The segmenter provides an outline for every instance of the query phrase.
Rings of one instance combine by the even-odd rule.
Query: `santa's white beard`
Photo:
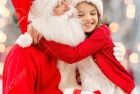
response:
[[[42,18],[44,17],[34,20],[32,24],[35,28],[38,31],[43,34],[43,35],[47,40],[51,40],[61,43],[69,45],[74,46],[78,45],[80,42],[84,41],[85,37],[84,32],[82,28],[82,25],[81,25],[79,20],[76,18],[72,18],[71,20],[67,20],[65,17],[65,16],[58,17],[54,16],[49,17],[51,18]]]
[[[84,41],[86,36],[85,35],[79,20],[77,18],[73,18],[70,20],[67,19],[66,16],[57,17],[55,16],[50,16],[49,18],[41,17],[37,19],[33,20],[33,21],[32,25],[34,26],[36,30],[43,34],[43,36],[48,40],[52,40],[61,43],[66,44],[71,46],[75,46]],[[67,64],[67,63],[60,60],[58,60],[58,67],[61,74],[61,81],[59,85],[59,87],[62,91],[66,88],[72,88],[81,89],[81,88],[77,83],[76,78],[76,74],[75,72],[76,68],[76,64]]]
[[[91,55],[83,60],[79,61],[78,63],[72,64],[67,64],[67,63],[60,60],[58,60],[58,67],[61,74],[61,81],[59,85],[59,89],[63,91],[66,88],[70,88],[87,90],[89,91],[100,90],[104,94],[115,94],[114,92],[118,92],[116,94],[122,94],[124,93],[120,88],[115,86],[101,71],[97,65],[94,61]],[[30,19],[33,21],[32,25],[34,26],[36,30],[43,34],[44,37],[48,40],[52,40],[57,42],[60,43],[66,44],[74,47],[75,46],[84,41],[85,39],[86,38],[80,22],[78,19],[74,18],[73,18],[69,20],[65,18],[65,16],[58,17],[49,15],[47,18],[44,16],[39,17],[35,19]],[[77,67],[80,73],[80,75],[82,83],[82,87],[77,84],[76,77],[75,78],[76,74],[75,72],[76,68]]]

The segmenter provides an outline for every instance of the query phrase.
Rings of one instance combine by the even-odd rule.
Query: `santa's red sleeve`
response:
[[[110,38],[110,30],[104,25],[102,25],[102,26],[93,31],[92,35],[83,42],[79,44],[79,45],[75,47],[71,47],[71,46],[55,42],[56,41],[48,41],[44,39],[41,40],[38,46],[39,48],[40,49],[48,55],[50,55],[54,57],[64,61],[68,63],[74,63],[83,59],[99,51],[100,50],[104,49],[107,45],[106,45],[108,42],[108,38]]]
[[[26,49],[20,48],[16,49],[12,49],[12,50],[7,57],[5,64],[3,75],[3,94],[34,94],[34,86],[36,77],[37,73],[36,75],[36,70],[32,59],[29,54],[30,53],[28,53],[24,50]]]

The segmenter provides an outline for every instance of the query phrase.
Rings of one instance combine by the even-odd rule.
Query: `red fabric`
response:
[[[128,73],[124,67],[116,60],[113,54],[113,43],[111,37],[110,31],[109,29],[106,25],[102,25],[102,26],[93,31],[93,32],[90,37],[86,39],[86,40],[75,47],[70,47],[70,46],[54,42],[55,41],[48,41],[44,39],[41,40],[38,47],[44,52],[48,55],[52,56],[56,58],[64,61],[71,64],[81,60],[89,56],[90,55],[92,55],[94,59],[95,59],[97,64],[101,70],[106,76],[110,80],[116,85],[118,86],[127,93],[129,93],[134,89],[135,85],[133,78],[130,73]]]
[[[32,46],[31,46],[27,48],[22,48],[17,45],[16,44],[9,54],[6,59],[3,76],[3,94],[64,94],[58,89],[58,85],[60,81],[60,74],[58,69],[56,66],[56,62],[57,62],[55,58],[50,58],[52,57],[47,56],[40,51],[36,48]]]
[[[76,68],[76,78],[78,85],[81,85],[81,82],[79,70]]]
[[[75,89],[73,93],[74,94],[81,94],[82,90]]]
[[[99,91],[94,91],[95,94],[101,94],[101,92]]]
[[[32,4],[32,0],[12,0],[12,2],[16,12],[18,23],[23,34],[24,33],[27,31],[28,20],[28,16],[31,4]]]
[[[81,94],[82,90],[75,89],[73,93],[74,94]],[[101,94],[101,92],[99,91],[94,91],[93,94]]]

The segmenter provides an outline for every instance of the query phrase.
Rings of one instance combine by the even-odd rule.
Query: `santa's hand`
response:
[[[36,45],[39,43],[39,42],[43,37],[41,33],[36,31],[34,27],[33,28],[32,24],[29,24],[28,27],[28,32],[31,36],[33,40],[33,44]]]
[[[122,60],[123,62],[124,53],[123,55],[123,50],[121,46],[121,43],[114,43],[115,47],[113,48],[114,52],[115,53],[113,53],[116,59],[121,62]]]

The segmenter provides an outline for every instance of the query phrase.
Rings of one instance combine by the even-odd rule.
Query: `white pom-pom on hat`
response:
[[[21,47],[23,48],[28,47],[32,44],[33,41],[31,35],[27,33],[20,35],[16,42],[16,44],[17,44]]]

